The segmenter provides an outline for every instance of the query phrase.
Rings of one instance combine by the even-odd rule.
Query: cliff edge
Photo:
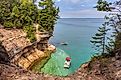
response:
[[[93,59],[93,60],[87,63],[82,65],[75,73],[66,77],[53,76],[42,73],[36,73],[22,69],[17,67],[13,67],[8,65],[2,64],[0,64],[0,80],[121,80],[121,68],[120,66],[121,64],[119,64],[120,60],[115,58],[116,57],[96,57],[94,58]]]
[[[28,40],[25,33],[20,29],[8,29],[0,28],[0,43],[1,41],[0,48],[0,80],[121,80],[121,48],[112,54],[116,54],[113,56],[102,56],[94,57],[91,61],[87,63],[82,65],[75,73],[66,77],[62,77],[49,75],[42,73],[37,73],[30,71],[31,68],[38,59],[43,59],[49,57],[50,57],[51,53],[55,50],[55,47],[47,43],[50,37],[47,32],[37,32],[36,37],[37,35],[37,41],[36,41],[32,43]],[[16,65],[13,65],[14,64]],[[17,67],[18,66],[20,67]]]
[[[0,28],[0,38],[1,46],[4,46],[0,48],[4,49],[5,52],[2,52],[0,53],[1,55],[5,55],[6,52],[6,54],[7,56],[5,57],[9,58],[9,62],[21,67],[26,68],[24,69],[28,69],[33,65],[34,65],[35,62],[39,59],[39,60],[45,58],[45,57],[49,57],[51,54],[55,49],[55,47],[49,44],[48,45],[48,41],[51,36],[46,32],[37,32],[36,34],[37,40],[35,42],[31,43],[29,39],[26,37],[26,33],[23,30],[19,29],[8,29]]]

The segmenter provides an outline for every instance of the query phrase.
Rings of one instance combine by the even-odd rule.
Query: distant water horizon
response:
[[[72,65],[70,70],[73,70],[73,72],[79,68],[81,64],[82,64],[90,60],[93,55],[95,55],[95,52],[90,42],[91,37],[97,32],[98,27],[100,27],[102,23],[103,25],[104,19],[102,18],[61,18],[57,21],[57,25],[56,23],[53,34],[53,37],[50,38],[49,43],[50,43],[54,45],[58,48],[66,52],[72,59]],[[66,43],[69,45],[63,45],[60,43]]]
[[[67,17],[63,18],[61,17],[58,19],[86,19],[86,17],[85,18],[81,17],[83,18],[80,17],[76,18],[71,17],[73,18],[70,17],[66,18]],[[93,17],[95,18],[89,17],[87,19],[103,19],[105,18],[101,18]]]
[[[69,17],[71,18],[59,18],[57,21],[58,23],[59,19],[103,19],[104,21],[104,18],[73,18]]]

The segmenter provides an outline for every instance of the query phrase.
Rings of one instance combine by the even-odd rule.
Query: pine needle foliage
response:
[[[40,25],[39,30],[41,31],[43,28],[43,31],[48,31],[46,32],[52,33],[54,28],[54,25],[59,16],[58,17],[59,8],[56,8],[53,1],[52,0],[48,0],[40,1],[38,5],[43,4],[40,6],[45,8],[41,8],[34,4],[35,0],[0,0],[0,24],[4,26],[6,28],[10,28],[15,29],[13,28],[22,29],[27,33],[27,36],[30,40],[32,42],[36,41],[35,33],[35,29],[34,24],[38,24]],[[43,3],[47,2],[46,3],[46,4]]]
[[[98,32],[94,35],[90,41],[94,46],[95,50],[96,50],[103,54],[104,52],[105,54],[106,47],[107,43],[106,45],[107,36],[106,36],[108,31],[110,30],[106,28],[106,24],[102,24],[102,26],[98,28]]]
[[[114,51],[120,49],[121,49],[121,0],[119,0],[112,2],[111,3],[105,0],[98,0],[97,5],[95,8],[99,11],[102,11],[113,12],[115,13],[110,13],[110,14],[106,16],[106,22],[104,23],[106,23],[108,27],[110,27],[112,31],[111,32],[110,34],[112,35],[110,37],[106,37],[106,38],[109,42],[106,43],[109,45],[105,45],[105,48],[109,51],[107,52]]]

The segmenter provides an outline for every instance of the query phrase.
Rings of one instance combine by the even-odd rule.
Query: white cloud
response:
[[[71,2],[76,4],[77,3],[82,0],[70,0]]]
[[[81,1],[82,0],[62,0],[65,1],[67,3],[74,3],[75,4]]]
[[[81,5],[83,7],[86,5]]]
[[[55,2],[60,2],[62,0],[52,0]]]
[[[59,2],[62,0],[57,0]]]
[[[105,15],[110,13],[105,12],[101,12],[97,11],[94,9],[87,9],[87,10],[73,11],[60,12],[60,17],[65,18],[104,18]]]
[[[82,3],[95,1],[96,0],[66,0],[64,1],[69,1],[76,4],[77,3]]]
[[[72,1],[71,2],[76,4],[77,3],[82,3],[80,4],[86,3],[90,3],[99,1],[97,0],[70,0],[68,1]]]

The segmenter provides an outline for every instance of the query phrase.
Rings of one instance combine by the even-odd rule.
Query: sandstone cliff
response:
[[[0,80],[121,80],[121,68],[118,62],[121,62],[114,57],[103,57],[105,58],[99,57],[97,57],[95,58],[91,61],[87,63],[82,65],[75,73],[66,77],[53,76],[41,73],[34,73],[30,71],[27,71],[27,70],[16,67],[12,67],[8,65],[2,64],[0,64]]]
[[[48,44],[48,39],[51,37],[46,33],[41,33],[40,31],[38,35],[37,33],[38,39],[36,42],[32,43],[26,38],[26,35],[22,30],[14,29],[7,30],[7,29],[0,28],[0,40],[2,44],[0,44],[0,80],[121,80],[121,49],[116,51],[112,54],[117,54],[112,57],[113,56],[103,57],[97,57],[93,58],[90,62],[87,63],[82,65],[75,73],[66,77],[62,77],[49,75],[41,73],[35,73],[28,70],[26,69],[30,69],[38,59],[42,59],[50,56],[52,51],[55,50],[55,47],[51,45]],[[18,67],[12,64],[15,64],[21,67]]]
[[[6,54],[7,52],[6,57],[10,60],[8,61],[17,65],[26,69],[29,69],[38,59],[42,59],[46,57],[49,57],[51,55],[52,51],[56,50],[55,49],[55,47],[52,47],[54,46],[48,44],[48,39],[49,41],[50,36],[49,34],[45,32],[41,32],[37,31],[36,35],[37,39],[38,40],[32,43],[29,40],[26,36],[26,34],[23,30],[19,29],[8,29],[0,28],[0,38],[1,46],[3,46],[2,49],[5,49],[3,53],[3,50],[0,54],[5,56],[5,52]]]

